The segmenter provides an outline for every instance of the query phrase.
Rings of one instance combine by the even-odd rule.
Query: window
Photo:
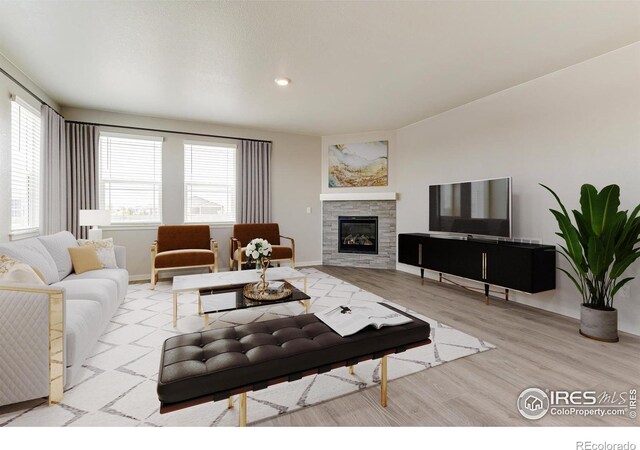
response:
[[[11,217],[11,231],[37,231],[39,227],[40,153],[40,116],[38,111],[17,97],[11,102]]]
[[[200,142],[185,142],[184,149],[185,210],[184,219],[185,223],[235,223],[236,209],[236,147]]]
[[[162,138],[105,133],[101,133],[99,145],[99,184],[100,208],[111,210],[111,224],[136,224],[161,223],[162,179]]]

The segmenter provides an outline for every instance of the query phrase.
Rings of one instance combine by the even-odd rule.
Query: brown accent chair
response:
[[[270,261],[279,263],[283,261],[290,261],[291,267],[295,267],[295,242],[293,238],[280,235],[279,226],[276,222],[267,224],[236,224],[233,228],[233,234],[230,240],[230,270],[234,270],[234,267],[241,271],[242,264],[247,260],[245,252],[246,246],[250,241],[256,238],[266,239],[272,246],[272,255]],[[290,246],[281,245],[280,241],[281,237],[290,241]]]
[[[208,225],[167,225],[158,227],[158,237],[151,247],[151,280],[153,289],[158,281],[158,274],[160,270],[165,270],[208,267],[209,272],[217,272],[218,266],[218,245],[216,241],[210,238],[210,229]]]

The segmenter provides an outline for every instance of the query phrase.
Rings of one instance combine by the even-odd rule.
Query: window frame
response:
[[[102,130],[99,132],[98,159],[98,207],[101,209],[109,209],[103,204],[104,194],[104,188],[102,172],[102,155],[100,142],[103,136],[107,137],[143,140],[156,142],[160,143],[160,178],[158,182],[159,188],[158,221],[130,222],[113,222],[109,225],[100,227],[103,229],[116,230],[139,229],[155,229],[164,223],[163,216],[163,204],[164,175],[163,158],[165,137],[158,135],[123,133],[115,131]],[[131,181],[135,184],[138,181]]]
[[[9,227],[9,234],[10,240],[18,240],[32,237],[39,236],[41,231],[42,199],[42,136],[41,113],[36,107],[30,104],[17,95],[12,95],[10,109],[10,134],[9,183],[9,200],[10,204]],[[14,200],[13,193],[13,169],[14,157],[13,153],[14,149],[13,144],[14,136],[13,132],[14,124],[13,122],[14,104],[37,117],[38,126],[38,143],[36,149],[38,159],[37,166],[37,184],[35,189],[35,193],[37,201],[35,208],[34,219],[36,223],[24,228],[14,228],[13,219],[13,204]],[[30,193],[26,194],[29,198]]]
[[[182,182],[183,190],[183,198],[182,215],[184,224],[195,225],[208,225],[214,228],[228,228],[237,223],[238,217],[238,200],[239,188],[238,184],[239,178],[239,154],[238,149],[239,145],[237,143],[216,141],[198,140],[189,139],[191,140],[183,140],[182,144],[183,178]],[[187,221],[187,206],[188,208],[187,195],[186,164],[186,145],[205,146],[232,149],[234,152],[234,204],[233,220],[227,221]]]

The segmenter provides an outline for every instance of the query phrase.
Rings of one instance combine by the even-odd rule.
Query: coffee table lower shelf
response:
[[[200,313],[204,318],[204,330],[209,329],[209,315],[237,310],[268,306],[279,304],[295,302],[302,304],[305,308],[305,313],[310,313],[310,297],[305,293],[287,282],[285,282],[292,291],[291,295],[281,299],[260,301],[247,298],[243,293],[244,285],[230,287],[225,289],[214,289],[208,288],[199,290],[199,305]]]

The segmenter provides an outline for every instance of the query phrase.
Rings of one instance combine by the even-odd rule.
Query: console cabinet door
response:
[[[434,271],[446,273],[465,278],[482,281],[482,255],[483,251],[481,246],[473,242],[462,240],[435,238],[429,238],[423,247],[424,257],[424,267]]]
[[[533,253],[530,249],[514,247],[506,245],[495,245],[491,246],[487,246],[487,265],[486,269],[487,279],[487,283],[525,292],[532,292],[533,288],[532,278],[533,272],[532,261]]]
[[[420,244],[422,240],[419,236],[407,234],[400,234],[398,240],[399,241],[398,248],[398,262],[419,267],[422,261],[420,254]]]

